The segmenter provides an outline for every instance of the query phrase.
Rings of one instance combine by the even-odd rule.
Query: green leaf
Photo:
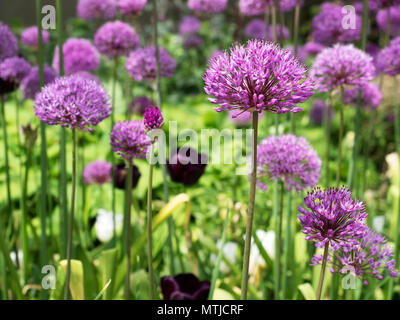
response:
[[[113,249],[109,249],[104,251],[100,254],[99,261],[100,283],[104,284],[110,280],[111,279],[112,281],[114,276],[115,270],[115,263],[117,254],[117,250],[118,249],[114,248]],[[108,299],[112,298],[112,289],[113,287],[111,286],[110,290],[107,291],[105,295],[103,295],[103,299]]]
[[[313,288],[310,283],[303,283],[298,286],[298,290],[299,289],[303,296],[306,300],[316,300],[316,296]]]
[[[212,297],[212,300],[234,300],[234,296],[233,298],[232,294],[227,291],[220,288],[216,288]]]
[[[84,300],[84,290],[83,269],[82,262],[78,260],[73,260],[72,258],[71,263],[71,274],[69,287],[71,295],[73,300]],[[66,275],[67,264],[67,260],[63,260],[59,262],[59,264]],[[65,284],[65,276],[64,274],[64,282]]]

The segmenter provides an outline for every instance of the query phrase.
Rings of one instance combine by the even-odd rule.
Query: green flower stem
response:
[[[153,253],[152,246],[152,191],[153,169],[153,161],[154,143],[152,143],[150,152],[149,175],[148,185],[147,202],[147,225],[148,247],[148,262],[149,284],[149,289],[150,299],[153,300],[155,296],[154,295],[154,285],[153,266],[152,251]]]
[[[280,186],[280,192],[279,211],[279,215],[278,219],[279,219],[278,225],[277,236],[277,247],[278,249],[275,258],[277,270],[276,287],[277,298],[279,298],[280,291],[281,273],[281,269],[282,269],[281,265],[282,243],[282,235],[283,219],[284,191],[285,185],[283,181],[281,181]]]
[[[76,138],[76,129],[72,129],[72,145],[73,149],[72,154],[72,182],[71,197],[70,212],[68,230],[68,235],[67,258],[67,265],[66,278],[64,292],[64,300],[67,300],[69,295],[69,287],[71,272],[71,266],[72,246],[72,242],[74,223],[75,196],[76,186],[76,143],[77,145]]]
[[[341,174],[342,154],[343,131],[344,123],[344,116],[343,112],[344,104],[344,88],[342,85],[340,89],[341,90],[341,94],[340,113],[340,124],[339,133],[338,152],[337,169],[336,186],[339,187],[340,185]]]
[[[325,243],[324,252],[322,264],[320,277],[318,287],[317,296],[317,300],[321,300],[321,296],[323,285],[324,280],[325,272],[327,261],[328,256],[329,242]]]
[[[125,217],[126,225],[125,223],[126,233],[126,254],[127,258],[126,262],[125,289],[125,300],[130,300],[130,281],[131,259],[131,221],[132,187],[132,165],[131,161],[128,161],[128,168],[126,186],[126,191],[125,195],[127,199],[126,198],[125,213]]]
[[[258,113],[253,111],[253,117],[252,121],[253,133],[252,168],[250,187],[250,191],[249,206],[247,218],[246,233],[245,244],[243,268],[242,274],[241,297],[242,301],[247,299],[247,293],[249,273],[249,266],[250,256],[251,242],[253,223],[256,186],[257,160],[257,148],[258,126]]]
[[[7,199],[7,211],[11,216],[12,210],[12,201],[10,183],[10,173],[8,151],[8,141],[7,126],[5,114],[4,101],[4,97],[0,97],[1,111],[0,109],[1,117],[1,125],[3,129],[4,149],[5,166],[6,176]]]
[[[292,233],[291,228],[291,214],[292,200],[293,190],[289,191],[288,190],[287,210],[286,219],[286,223],[284,247],[284,262],[282,272],[283,277],[282,278],[282,298],[284,299],[286,298],[287,282],[287,275],[289,267],[290,252],[291,240]]]
[[[330,109],[326,107],[324,114],[324,118],[323,118],[325,129],[326,140],[325,153],[324,165],[325,167],[325,187],[329,188],[330,184],[330,170],[329,165],[330,151],[331,129],[331,119],[329,113]],[[330,92],[329,97],[329,107],[333,107],[332,95]]]

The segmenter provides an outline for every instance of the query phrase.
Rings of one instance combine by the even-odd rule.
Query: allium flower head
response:
[[[115,17],[117,9],[117,2],[114,0],[79,0],[77,7],[77,13],[78,17],[86,20],[107,19],[112,19]]]
[[[313,18],[312,25],[312,32],[311,34],[315,41],[324,45],[329,46],[335,43],[340,42],[349,42],[353,41],[358,40],[360,36],[361,22],[361,17],[356,14],[356,20],[355,29],[351,28],[346,29],[342,26],[342,22],[345,15],[342,12],[342,6],[327,2],[321,6],[321,12]]]
[[[392,7],[390,7],[390,34],[393,36],[400,36],[400,5]],[[387,33],[388,23],[388,11],[387,9],[383,9],[377,12],[376,19],[379,29],[385,31],[383,32]]]
[[[292,134],[286,134],[278,136],[271,136],[261,141],[258,146],[257,163],[257,184],[261,189],[266,190],[267,186],[261,181],[265,178],[276,180],[281,180],[290,191],[293,187],[297,193],[298,192],[308,187],[313,187],[317,184],[320,177],[321,161],[317,153],[308,142],[305,138],[296,136]]]
[[[324,46],[316,42],[312,41],[307,43],[303,46],[305,53],[308,55],[314,56],[320,53],[324,48]]]
[[[162,114],[160,110],[157,106],[148,106],[145,111],[144,114],[144,119],[143,119],[145,131],[150,131],[154,129],[161,129],[164,123],[164,120]]]
[[[236,126],[240,127],[249,125],[252,121],[252,113],[246,112],[239,110],[233,110],[229,111],[229,120]],[[259,113],[258,116],[259,120],[260,119],[263,117],[263,113]]]
[[[161,277],[161,289],[163,296],[164,300],[207,300],[209,294],[210,288],[210,281],[199,281],[195,275],[191,274],[179,274],[174,277],[167,276]]]
[[[195,34],[199,32],[201,25],[200,21],[195,17],[193,16],[185,16],[180,23],[179,28],[179,34],[182,35],[186,35]]]
[[[297,0],[280,0],[279,3],[279,7],[280,11],[284,12],[288,12],[294,10],[296,6],[297,2]],[[304,0],[301,0],[300,3],[301,7],[304,3]],[[270,5],[272,5],[273,0],[268,0],[270,1]]]
[[[400,0],[369,0],[370,6],[371,7],[380,8],[382,9],[394,6],[400,5]]]
[[[351,44],[347,45],[337,44],[333,47],[324,49],[320,54],[318,54],[311,70],[311,74],[316,80],[318,87],[321,91],[330,91],[340,86],[345,85],[353,86],[361,85],[373,79],[375,72],[375,68],[372,62],[372,57],[360,50],[356,48]]]
[[[12,57],[16,55],[18,50],[18,43],[16,38],[7,25],[4,24],[0,22],[0,62],[7,58]]]
[[[245,15],[250,16],[260,15],[265,13],[267,6],[267,1],[265,0],[239,0],[239,8],[241,12]]]
[[[256,111],[269,111],[277,113],[298,112],[303,110],[295,105],[306,101],[314,92],[315,84],[311,78],[307,77],[306,68],[300,64],[296,58],[289,52],[272,43],[259,40],[248,41],[247,46],[237,45],[231,48],[230,54],[226,52],[209,61],[207,70],[203,78],[205,82],[205,92],[214,98],[209,99],[212,103],[221,105],[215,108],[216,111],[239,109],[251,112]]]
[[[310,121],[316,125],[320,125],[322,124],[325,117],[328,115],[329,119],[333,119],[334,115],[334,110],[331,106],[327,105],[324,101],[320,99],[316,99],[314,102],[312,107],[310,111]]]
[[[140,43],[139,39],[136,33],[132,27],[128,24],[124,22],[118,21],[113,21],[106,23],[98,29],[94,37],[94,42],[96,46],[99,51],[110,59],[113,59],[122,56],[128,56],[129,52],[139,47]]]
[[[95,161],[90,163],[84,168],[83,173],[83,182],[86,184],[96,184],[100,185],[112,181],[111,174],[111,172],[112,164],[105,161]]]
[[[100,56],[96,48],[91,44],[89,40],[76,38],[70,38],[65,42],[63,46],[64,62],[64,69],[66,76],[80,71],[92,71],[97,69],[99,65],[100,61]],[[59,73],[59,50],[57,46],[54,53],[54,54],[52,67]]]
[[[36,26],[32,26],[27,28],[21,33],[21,41],[24,45],[37,49],[39,41],[38,38],[39,33],[38,31],[38,27]],[[45,46],[49,41],[50,35],[48,31],[46,30],[42,30],[42,42]]]
[[[117,153],[122,159],[132,162],[134,158],[141,159],[145,158],[147,153],[148,153],[151,142],[150,138],[146,134],[144,129],[143,120],[131,120],[133,121],[118,122],[115,124],[110,137],[111,141],[112,151]]]
[[[377,108],[381,102],[382,98],[382,94],[379,89],[379,86],[373,83],[366,83],[360,87],[356,87],[345,90],[344,101],[347,104],[352,104],[356,105],[358,101],[358,94],[360,88],[361,90],[361,106],[366,110],[373,110]]]
[[[150,81],[154,81],[156,77],[156,51],[154,46],[149,46],[145,48],[140,48],[132,52],[129,56],[126,62],[126,69],[133,78],[134,80],[139,81],[145,80]],[[162,77],[168,78],[172,76],[176,68],[176,63],[174,58],[172,58],[168,51],[160,46],[159,50],[160,62],[160,73]]]
[[[364,236],[366,228],[365,222],[367,215],[365,211],[365,203],[352,199],[352,192],[348,189],[344,187],[342,188],[333,188],[322,190],[317,188],[308,193],[304,200],[307,208],[298,207],[299,212],[302,213],[298,217],[303,228],[302,232],[307,235],[305,239],[315,241],[320,248],[327,243],[355,243],[357,238]]]
[[[391,41],[389,45],[381,50],[377,57],[377,67],[378,71],[391,76],[395,76],[400,74],[400,36]]]
[[[119,0],[118,2],[118,6],[120,10],[123,15],[134,16],[141,12],[147,4],[147,0]]]
[[[99,84],[101,84],[101,82],[99,78],[93,74],[86,71],[80,71],[73,74],[80,77],[81,77],[87,80],[91,80]]]
[[[19,57],[13,57],[3,60],[0,64],[0,78],[6,81],[13,82],[19,84],[27,75],[30,72],[31,68],[30,64],[23,58]]]
[[[245,34],[250,38],[261,39],[265,39],[266,30],[266,26],[264,21],[260,19],[252,19],[247,25],[245,29]]]
[[[225,10],[227,4],[227,0],[188,0],[188,6],[191,10],[201,12],[215,13],[219,13]]]
[[[154,104],[154,102],[150,99],[144,96],[140,96],[142,97],[137,97],[133,99],[133,100],[128,106],[128,112],[131,114],[136,114],[141,115],[143,116],[145,111],[147,107],[155,105]]]
[[[39,71],[39,67],[35,67],[31,68],[29,74],[22,80],[21,87],[24,99],[30,99],[34,100],[36,95],[40,90]],[[53,82],[57,77],[57,75],[55,71],[47,65],[44,65],[44,85],[47,85]]]
[[[43,121],[51,125],[59,125],[73,129],[93,131],[92,127],[96,125],[106,118],[110,116],[111,110],[109,99],[103,87],[95,82],[74,75],[58,78],[52,83],[44,87],[40,93],[36,96],[34,108],[35,115]]]

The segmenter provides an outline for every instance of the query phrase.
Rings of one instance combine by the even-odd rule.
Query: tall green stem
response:
[[[73,149],[72,154],[72,182],[71,197],[70,212],[68,230],[68,236],[67,259],[67,264],[66,279],[64,291],[64,300],[68,299],[69,290],[69,286],[71,273],[71,266],[72,246],[72,242],[74,223],[74,214],[75,202],[76,180],[76,129],[72,129],[72,145]]]
[[[279,184],[281,185],[280,192],[279,213],[279,222],[277,238],[278,242],[278,249],[277,253],[275,257],[275,260],[277,264],[277,275],[276,292],[278,293],[277,298],[279,298],[280,289],[281,275],[281,265],[282,243],[282,237],[283,215],[283,210],[284,192],[284,188],[285,186],[283,181]]]
[[[131,161],[128,161],[128,169],[126,185],[126,192],[125,194],[127,198],[126,201],[126,205],[125,209],[126,211],[125,216],[126,226],[125,224],[126,232],[126,253],[127,259],[126,263],[125,288],[125,300],[130,300],[130,281],[131,259],[131,217],[132,195],[132,165]]]
[[[291,224],[291,219],[292,213],[291,215],[292,203],[292,195],[293,191],[292,190],[288,192],[287,208],[286,221],[285,237],[284,246],[284,262],[282,272],[283,277],[282,278],[282,296],[284,300],[286,297],[287,282],[288,277],[287,276],[289,264],[290,255],[291,235],[292,237]]]
[[[153,300],[154,298],[154,279],[153,275],[152,244],[152,190],[153,168],[153,163],[152,165],[153,160],[154,144],[152,143],[150,152],[149,175],[148,185],[147,204],[147,226],[148,248],[148,263],[149,283],[149,287],[150,299]]]
[[[338,150],[337,171],[336,184],[338,188],[340,185],[341,174],[342,154],[343,131],[344,123],[344,116],[343,112],[344,106],[344,88],[342,85],[340,89],[341,91],[340,114],[340,122],[339,135]]]
[[[112,101],[111,102],[112,107],[111,114],[111,125],[110,132],[112,132],[115,122],[115,113],[116,105],[115,107],[116,95],[117,70],[118,68],[118,58],[115,58],[113,62],[112,75],[112,87],[111,92],[112,90],[111,97]],[[113,241],[115,245],[117,240],[116,229],[116,193],[114,179],[115,181],[115,167],[112,171],[112,180],[113,182],[111,186],[112,190],[112,203],[113,225]],[[115,153],[111,152],[111,162],[114,167],[115,164],[115,159],[114,154]]]
[[[250,187],[249,207],[248,212],[247,219],[246,232],[245,243],[244,258],[242,275],[241,296],[242,301],[247,299],[247,293],[249,273],[249,265],[250,257],[251,241],[253,224],[255,199],[256,185],[257,163],[257,148],[258,126],[258,112],[254,110],[253,114],[252,125],[253,129],[252,160],[252,167]]]
[[[323,286],[324,279],[326,266],[327,262],[329,246],[329,242],[328,241],[325,245],[324,249],[324,253],[323,257],[322,264],[321,272],[318,287],[317,296],[317,300],[320,300]]]
[[[327,108],[325,108],[324,112],[323,123],[324,121],[326,139],[325,154],[325,159],[324,163],[325,169],[325,186],[328,187],[330,186],[330,170],[329,165],[330,151],[331,129],[331,124],[330,109],[333,105],[332,104],[332,95],[330,92],[329,97],[329,103]]]
[[[1,111],[1,125],[3,129],[4,148],[5,166],[6,176],[7,198],[7,211],[11,216],[12,206],[12,201],[10,183],[10,171],[9,167],[8,146],[8,141],[7,126],[5,114],[4,101],[4,97],[0,97],[1,108],[0,113]]]

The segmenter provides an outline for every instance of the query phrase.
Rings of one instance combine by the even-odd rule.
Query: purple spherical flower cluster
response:
[[[227,4],[227,0],[188,0],[188,6],[191,10],[201,12],[215,13],[219,13],[225,10]]]
[[[110,59],[114,59],[123,56],[128,56],[129,52],[136,49],[140,46],[140,42],[139,38],[133,28],[128,24],[124,22],[118,21],[113,21],[106,23],[98,29],[94,37],[94,42],[99,52],[105,55]]]
[[[324,3],[321,7],[321,12],[313,18],[312,25],[312,35],[316,42],[320,43],[327,46],[331,45],[338,42],[349,42],[353,41],[358,40],[360,36],[361,22],[361,17],[356,14],[355,28],[349,28],[345,29],[342,25],[343,18],[344,16],[342,12],[342,6],[337,5],[330,3]]]
[[[143,116],[146,109],[146,108],[155,104],[153,101],[145,96],[140,96],[142,97],[137,97],[133,99],[133,100],[128,106],[128,110],[129,114],[136,114],[141,115]]]
[[[306,55],[310,56],[314,56],[320,53],[324,48],[324,46],[316,42],[312,41],[307,43],[306,43],[303,48]]]
[[[294,10],[295,6],[296,8],[297,0],[280,0],[279,2],[278,0],[279,6],[279,10],[283,12],[288,12]],[[304,4],[304,0],[301,0],[300,2],[300,6],[302,6]],[[271,6],[274,0],[269,0],[270,4]]]
[[[114,0],[79,0],[77,7],[77,14],[80,18],[88,20],[103,19],[112,19],[116,16],[117,8],[117,2]]]
[[[5,81],[12,82],[18,85],[29,73],[31,69],[30,64],[23,58],[15,56],[15,57],[8,58],[4,60],[0,63],[0,78]]]
[[[400,4],[399,6],[391,7],[389,8],[390,12],[390,34],[393,36],[399,36],[400,34]],[[388,11],[389,10],[385,9],[379,11],[376,16],[376,19],[379,29],[385,31],[383,32],[387,32],[388,24]]]
[[[248,42],[247,46],[237,45],[231,48],[230,54],[226,52],[209,61],[208,69],[203,77],[205,84],[205,92],[214,98],[209,99],[212,103],[221,105],[215,108],[216,111],[239,109],[251,112],[264,110],[279,113],[298,112],[303,110],[295,105],[305,101],[313,95],[315,87],[313,80],[307,76],[306,70],[291,53],[270,42],[257,40]]]
[[[229,119],[235,126],[240,127],[246,126],[250,124],[252,121],[252,113],[248,112],[245,112],[241,110],[233,110],[229,111]],[[263,113],[259,113],[258,116],[259,120],[260,119],[263,117]]]
[[[299,212],[302,213],[298,217],[303,228],[302,232],[307,235],[305,239],[315,241],[318,247],[322,247],[327,243],[356,243],[356,239],[363,236],[367,227],[365,223],[367,215],[364,203],[352,199],[352,192],[348,189],[344,187],[342,188],[333,188],[322,190],[317,188],[308,193],[304,200],[307,208],[298,207]]]
[[[21,88],[23,95],[24,99],[35,99],[36,95],[40,90],[39,71],[39,67],[36,66],[32,68],[27,76],[23,80],[21,84]],[[57,73],[51,68],[47,65],[44,65],[44,85],[47,85],[53,82],[57,77]]]
[[[381,93],[378,85],[373,83],[367,83],[359,87],[350,88],[345,90],[344,101],[347,104],[352,104],[356,105],[358,101],[358,93],[361,88],[361,106],[366,110],[373,110],[377,108],[381,102],[382,98],[382,93]]]
[[[120,10],[123,15],[134,16],[141,12],[147,4],[147,0],[119,0],[118,2],[118,6]]]
[[[377,58],[377,67],[378,71],[391,76],[395,76],[400,74],[400,37],[396,37],[398,38],[393,39],[388,46],[382,49]]]
[[[239,0],[239,8],[241,12],[245,15],[250,16],[260,15],[265,13],[267,6],[267,1],[265,0]]]
[[[101,185],[105,183],[110,182],[112,181],[111,172],[112,164],[105,161],[95,161],[91,163],[90,163],[84,168],[83,173],[83,182],[86,184],[96,184]]]
[[[72,75],[59,78],[49,85],[45,86],[40,93],[36,96],[34,108],[35,115],[43,121],[51,125],[59,125],[73,129],[93,131],[92,127],[96,125],[106,118],[110,116],[111,110],[109,99],[106,92],[103,87],[95,82],[75,75]]]
[[[292,134],[285,134],[278,136],[271,136],[261,141],[258,146],[257,163],[257,184],[261,189],[266,190],[267,186],[262,180],[266,177],[273,180],[281,180],[290,191],[293,187],[297,193],[308,187],[313,187],[317,184],[320,177],[321,161],[316,152],[305,138],[296,136]]]
[[[328,116],[329,120],[334,118],[334,110],[331,106],[327,105],[324,101],[320,99],[316,99],[314,102],[310,112],[310,120],[313,124],[317,125],[321,125],[322,124],[325,117]]]
[[[154,81],[156,77],[156,51],[154,46],[149,46],[145,48],[140,48],[132,52],[128,58],[126,62],[126,69],[133,78],[134,80],[139,81],[145,80],[150,81]],[[160,70],[160,75],[167,78],[172,76],[176,68],[176,63],[174,58],[172,58],[168,51],[160,46],[159,50]]]
[[[33,26],[26,28],[21,34],[21,41],[24,45],[37,49],[39,41],[38,36],[39,35],[38,28],[37,26]],[[50,35],[48,31],[46,30],[42,30],[42,42],[45,46],[49,41]]]
[[[265,39],[266,30],[266,26],[264,21],[260,19],[253,19],[246,25],[245,32],[246,36],[257,39]]]
[[[179,27],[179,34],[182,35],[189,35],[198,33],[200,29],[201,25],[200,21],[195,17],[191,16],[185,16],[181,21]]]
[[[400,0],[369,0],[370,6],[377,8],[384,9],[386,8],[395,6],[400,5]]]
[[[7,25],[4,24],[0,22],[0,62],[7,58],[8,58],[12,57],[16,55],[18,50],[18,43],[16,38]]]
[[[141,159],[145,158],[151,144],[151,140],[146,134],[144,129],[144,125],[142,120],[131,120],[133,121],[117,122],[114,126],[110,136],[110,143],[112,147],[112,151],[117,153],[122,159],[132,162],[134,158]]]
[[[316,79],[318,87],[321,91],[329,91],[344,85],[361,85],[373,79],[375,72],[375,68],[372,62],[372,57],[360,50],[356,48],[351,44],[347,45],[337,44],[333,47],[324,49],[316,58],[311,70],[311,75]]]
[[[162,114],[160,110],[157,106],[148,106],[145,111],[144,113],[144,117],[143,121],[145,130],[146,132],[155,129],[161,129],[164,123],[164,120]]]
[[[77,38],[70,38],[65,42],[63,46],[64,62],[64,69],[66,76],[80,71],[92,71],[97,69],[99,65],[100,61],[100,56],[96,48],[91,44],[89,40]],[[59,49],[60,48],[56,47],[54,54],[52,66],[59,73]]]

